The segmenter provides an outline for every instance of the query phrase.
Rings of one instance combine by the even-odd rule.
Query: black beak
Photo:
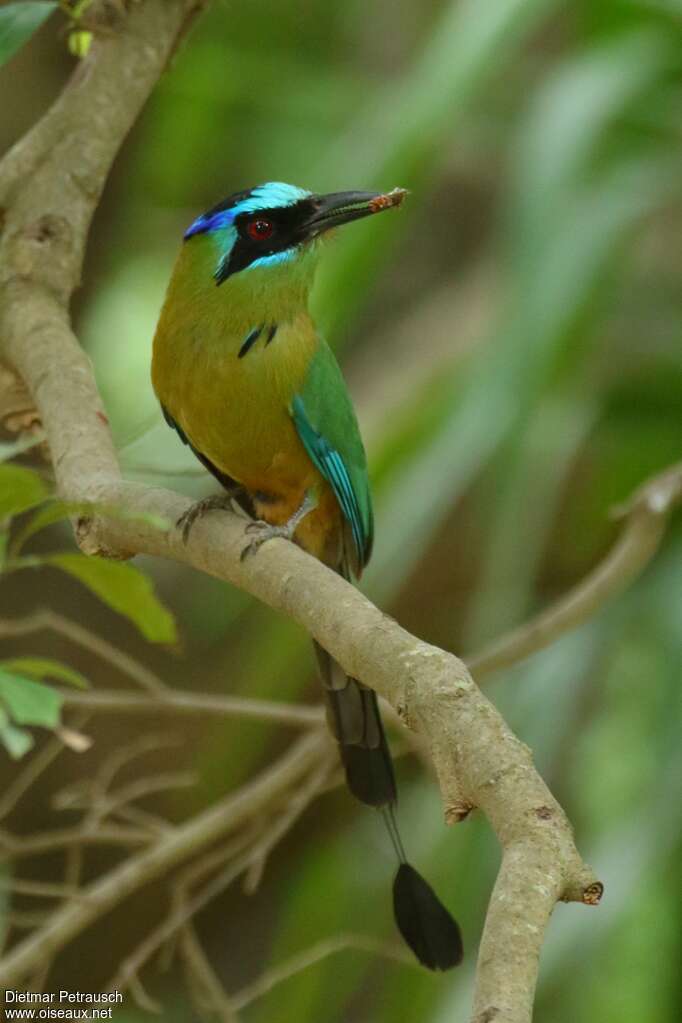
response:
[[[407,194],[407,189],[396,188],[387,193],[352,191],[311,196],[309,200],[314,210],[302,226],[307,237],[312,238],[329,229],[400,205]]]

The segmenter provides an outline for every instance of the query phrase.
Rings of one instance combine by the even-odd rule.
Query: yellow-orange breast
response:
[[[301,522],[295,537],[306,550],[334,566],[340,560],[341,514],[334,493],[309,458],[291,419],[290,406],[293,395],[302,389],[308,367],[319,341],[307,311],[277,326],[276,334],[267,344],[268,326],[243,357],[238,356],[245,337],[243,324],[236,330],[226,317],[197,320],[190,306],[169,308],[165,305],[154,340],[152,381],[159,400],[197,450],[221,470],[244,486],[253,497],[258,517],[274,524],[284,524],[301,504],[307,491],[315,492],[319,505]]]

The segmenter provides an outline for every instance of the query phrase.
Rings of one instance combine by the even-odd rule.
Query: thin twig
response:
[[[171,903],[170,912],[181,914],[189,896],[189,892],[196,884],[217,871],[217,869],[236,857],[252,845],[260,832],[260,828],[251,821],[245,823],[237,834],[229,841],[220,843],[218,847],[201,856],[181,871],[171,886]],[[169,968],[176,950],[179,930],[169,937],[159,957],[159,963],[162,970]]]
[[[82,809],[92,806],[93,816],[87,823],[87,827],[93,827],[108,816],[126,806],[130,802],[176,788],[186,788],[197,784],[198,777],[195,771],[169,772],[140,778],[107,795],[98,796],[94,804],[86,795],[81,796],[72,791],[56,805],[58,809]]]
[[[12,620],[0,620],[0,639],[19,637],[45,630],[57,633],[106,662],[128,677],[143,689],[151,693],[161,693],[167,687],[157,675],[119,648],[63,615],[48,609],[41,609],[25,617]]]
[[[181,741],[179,737],[163,733],[153,733],[136,736],[133,740],[118,747],[109,754],[97,772],[95,783],[96,790],[103,795],[107,793],[117,774],[124,768],[128,767],[137,759],[150,753],[156,753],[179,748]]]
[[[192,924],[188,921],[183,928],[180,947],[186,963],[189,969],[196,978],[207,997],[208,1003],[208,1008],[214,1012],[223,1023],[239,1023],[239,1018],[230,998],[225,991],[214,971]]]
[[[682,495],[682,462],[647,480],[617,512],[627,517],[624,530],[612,549],[602,562],[579,583],[559,600],[526,623],[497,639],[479,653],[465,659],[469,670],[479,682],[493,672],[509,666],[548,646],[564,633],[578,626],[593,616],[606,602],[625,589],[647,566],[655,554],[665,533],[669,516]]]
[[[35,881],[17,878],[11,878],[6,881],[0,881],[0,892],[7,891],[17,894],[45,898],[53,898],[62,899],[83,897],[70,885]]]
[[[0,800],[0,821],[10,814],[23,796],[66,748],[59,738],[50,738],[43,747],[32,755],[21,772],[17,776],[7,787]]]
[[[49,974],[53,964],[53,960],[51,957],[46,959],[36,971],[30,979],[27,985],[28,990],[34,992],[43,992],[46,987]]]
[[[149,844],[151,835],[140,829],[120,827],[101,827],[92,832],[85,831],[79,826],[71,828],[53,830],[21,837],[15,836],[8,833],[0,833],[0,862],[7,860],[49,853],[79,844],[94,845],[108,845],[130,847]]]
[[[227,862],[240,854],[246,849],[252,847],[262,829],[262,825],[254,826],[254,822],[249,822],[230,842],[221,844],[216,848],[205,854],[190,864],[180,872],[173,886],[173,896],[178,905],[186,900],[188,891]]]
[[[303,777],[307,776],[312,764],[328,754],[329,740],[318,733],[310,733],[301,737],[286,754],[235,793],[199,814],[124,862],[84,889],[87,899],[82,902],[68,904],[55,911],[40,930],[12,949],[0,963],[0,986],[13,986],[33,970],[48,955],[58,950],[90,924],[142,886],[161,876],[177,865],[211,844],[279,798]]]
[[[132,975],[129,980],[128,987],[136,1005],[144,1011],[160,1015],[162,1012],[162,1008],[159,1002],[151,997],[146,990],[140,978],[136,975]]]
[[[115,749],[106,758],[93,777],[86,777],[57,791],[52,798],[52,804],[55,809],[62,810],[80,808],[88,808],[88,813],[82,824],[83,830],[92,830],[100,824],[105,812],[101,809],[108,801],[110,788],[117,774],[137,758],[151,752],[177,747],[179,740],[173,736],[155,735],[141,735],[129,743]]]
[[[150,933],[131,956],[127,958],[108,986],[108,990],[125,990],[129,976],[136,975],[151,956],[195,915],[226,888],[249,867],[254,860],[266,855],[280,840],[323,786],[329,766],[329,758],[325,757],[324,766],[318,764],[305,783],[300,783],[284,810],[261,836],[198,893],[174,906],[162,924]]]
[[[331,955],[345,950],[352,949],[387,958],[408,966],[414,966],[414,959],[401,947],[391,945],[364,935],[354,934],[343,934],[324,939],[266,971],[255,981],[231,996],[231,1002],[237,1010],[243,1009],[259,998],[269,993],[274,987]]]
[[[114,818],[140,827],[146,830],[150,836],[157,837],[167,833],[173,829],[173,825],[159,815],[151,813],[140,808],[127,805],[115,808],[112,814]]]
[[[27,930],[31,930],[45,926],[50,919],[50,915],[48,911],[26,911],[12,910],[7,913],[5,920],[7,925],[18,929]],[[43,960],[36,960],[35,966],[39,966]]]
[[[69,886],[72,890],[77,890],[80,886],[83,874],[85,858],[85,854],[83,842],[72,845],[65,852],[64,883]]]
[[[154,696],[147,696],[136,692],[99,690],[87,692],[76,692],[71,689],[60,688],[59,692],[66,706],[85,708],[94,712],[171,714],[180,715],[200,715],[204,714],[260,720],[299,727],[318,726],[324,719],[324,711],[318,707],[294,706],[273,701],[172,690],[167,690]]]

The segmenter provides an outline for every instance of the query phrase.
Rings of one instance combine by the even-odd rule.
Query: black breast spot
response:
[[[238,353],[238,358],[243,358],[250,350],[258,339],[263,330],[263,325],[260,326],[253,329],[248,333]]]

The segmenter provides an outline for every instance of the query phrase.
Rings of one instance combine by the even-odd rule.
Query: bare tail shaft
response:
[[[326,695],[329,726],[338,743],[349,789],[362,802],[380,809],[400,864],[393,886],[394,915],[402,936],[422,964],[431,969],[446,969],[458,964],[462,957],[462,942],[458,926],[423,877],[407,862],[394,814],[397,796],[393,766],[381,719],[376,694],[356,680],[348,676],[326,651],[315,642],[315,650]]]

